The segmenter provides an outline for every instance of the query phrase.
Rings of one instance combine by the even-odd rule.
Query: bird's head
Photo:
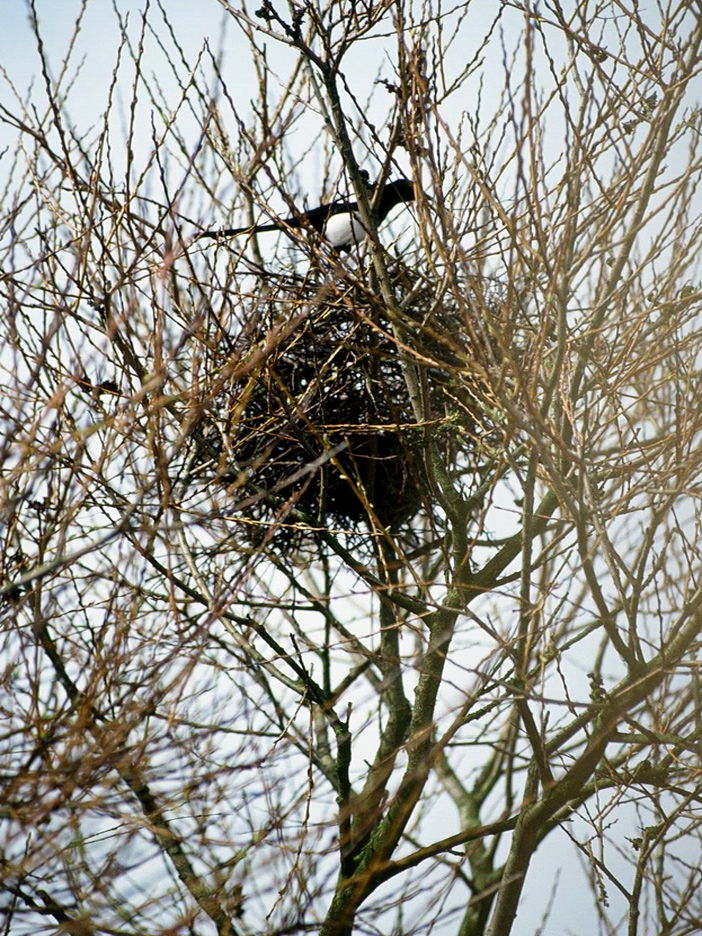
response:
[[[416,196],[414,185],[410,180],[402,178],[394,181],[388,184],[386,191],[393,199],[395,204],[406,202],[414,201]]]
[[[381,197],[378,207],[378,216],[379,222],[382,222],[391,210],[396,206],[402,203],[410,202],[415,200],[415,191],[413,183],[406,179],[399,179],[385,185]]]

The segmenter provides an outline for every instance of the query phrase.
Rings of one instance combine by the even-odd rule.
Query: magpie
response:
[[[338,251],[350,250],[353,245],[362,241],[366,233],[358,213],[358,205],[356,201],[341,199],[317,207],[284,220],[259,225],[202,232],[198,237],[234,237],[244,234],[262,233],[290,228],[297,229],[312,229],[322,235],[329,245]],[[413,183],[406,179],[398,179],[384,186],[377,208],[377,220],[379,224],[383,222],[391,210],[399,204],[414,201],[415,193]]]

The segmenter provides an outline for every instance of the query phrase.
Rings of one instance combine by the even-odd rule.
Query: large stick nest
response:
[[[248,327],[239,361],[249,361],[216,402],[218,417],[211,422],[208,438],[221,454],[219,475],[249,518],[267,524],[298,524],[303,516],[312,524],[356,529],[361,525],[396,529],[410,522],[423,507],[431,514],[435,502],[430,447],[452,462],[469,459],[476,439],[494,431],[494,422],[484,406],[488,384],[475,374],[481,371],[480,359],[494,363],[494,346],[487,332],[482,337],[464,322],[456,309],[437,308],[429,289],[415,289],[400,318],[388,315],[378,297],[353,289],[343,292],[299,286],[269,295],[267,306]],[[396,271],[398,292],[402,294],[405,271]]]

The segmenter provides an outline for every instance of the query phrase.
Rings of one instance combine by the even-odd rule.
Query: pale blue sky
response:
[[[189,65],[193,65],[207,42],[214,56],[223,48],[222,73],[239,114],[245,117],[251,112],[250,100],[258,94],[248,41],[216,0],[167,0],[164,6],[175,35]],[[80,63],[80,72],[71,93],[69,111],[79,132],[85,132],[101,118],[118,51],[119,31],[112,0],[88,0],[82,24],[71,57],[70,76]],[[24,105],[31,87],[31,101],[43,114],[45,102],[36,41],[29,23],[30,0],[0,0],[0,62]],[[383,87],[376,88],[372,103],[367,103],[378,78],[394,79],[391,57],[396,43],[391,35],[389,43],[381,38],[366,40],[348,52],[343,67],[365,117],[382,126],[392,107],[392,97]],[[59,74],[67,54],[82,5],[81,0],[36,0],[40,29],[53,80]],[[180,94],[170,69],[153,36],[147,34],[142,70],[147,77],[154,75],[172,107],[177,103]],[[479,29],[464,29],[461,42],[454,43],[443,64],[449,82],[473,56],[483,36]],[[280,42],[266,41],[269,69],[269,98],[276,99],[276,74],[286,77],[298,56]],[[306,117],[292,127],[285,141],[295,155],[303,155],[312,136],[322,127],[313,105],[308,105]],[[129,16],[129,37],[135,48],[139,38],[144,0],[115,0],[121,17]],[[457,133],[462,111],[475,106],[464,91],[443,102],[442,115]],[[132,94],[131,65],[124,55],[118,85],[117,99],[128,103]],[[503,81],[502,62],[496,62],[499,81],[486,81],[481,93],[488,109],[494,105]],[[477,26],[489,22],[495,11],[488,0],[480,0],[472,6],[471,22]],[[16,112],[17,102],[7,84],[0,80],[0,101]],[[198,126],[189,127],[187,108],[179,114],[179,129],[191,133],[194,146],[198,137]],[[143,132],[137,136],[150,145],[150,110],[144,107],[141,114]],[[158,6],[152,1],[148,18],[155,29],[163,22]],[[10,143],[7,128],[0,125],[0,146]],[[171,39],[164,33],[166,49],[177,59]],[[310,173],[318,172],[318,163],[310,162],[306,168]],[[477,82],[482,70],[468,86],[477,93]],[[515,17],[505,23],[517,28],[521,18]],[[205,74],[212,75],[210,63],[205,63]],[[237,129],[230,124],[226,130],[234,135]],[[310,191],[314,191],[315,179],[309,178]],[[363,161],[364,153],[360,147],[357,157]],[[181,75],[186,67],[179,63]]]

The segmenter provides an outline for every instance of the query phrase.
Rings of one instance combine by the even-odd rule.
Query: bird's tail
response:
[[[196,236],[201,238],[237,237],[244,234],[263,233],[282,230],[282,225],[278,223],[273,222],[261,225],[254,225],[238,228],[220,229],[202,232]],[[292,221],[286,222],[288,226],[299,226],[295,223],[296,219],[292,219]]]

